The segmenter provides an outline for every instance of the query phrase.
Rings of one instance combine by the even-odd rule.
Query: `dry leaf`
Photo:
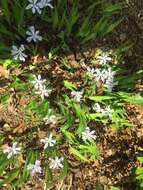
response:
[[[6,69],[2,66],[0,64],[0,78],[9,78],[10,71]]]

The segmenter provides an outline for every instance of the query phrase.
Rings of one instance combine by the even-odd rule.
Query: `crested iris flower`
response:
[[[4,151],[2,152],[7,154],[7,158],[9,159],[14,155],[20,154],[21,148],[19,147],[17,147],[17,142],[13,143],[12,147],[9,146],[3,150]]]
[[[15,60],[25,61],[25,60],[27,56],[24,52],[23,54],[23,52],[25,49],[24,45],[21,45],[18,49],[14,44],[12,47],[12,52],[11,50],[14,61]]]
[[[41,173],[42,172],[41,163],[39,160],[36,160],[34,164],[29,164],[27,167],[28,171],[29,169],[32,177],[33,175],[34,177],[35,173]]]
[[[45,123],[45,125],[51,124],[55,125],[58,121],[58,119],[55,115],[51,115],[49,116],[48,114],[47,116],[43,118],[43,120]]]
[[[50,133],[49,137],[45,137],[44,139],[41,139],[41,142],[44,143],[44,149],[46,149],[48,147],[52,147],[56,144],[56,140],[53,139],[53,135],[51,134]]]
[[[112,59],[107,52],[104,52],[99,56],[96,58],[99,60],[99,64],[104,64],[104,65],[108,62],[112,60]]]
[[[81,135],[83,140],[83,141],[87,141],[87,140],[91,141],[93,138],[95,140],[96,139],[95,130],[92,130],[92,132],[88,126],[87,128],[86,126],[85,131],[83,131]]]
[[[28,31],[26,33],[28,37],[25,39],[29,42],[34,41],[35,42],[43,40],[42,39],[42,38],[39,34],[39,30],[36,31],[34,26],[30,26]]]
[[[45,85],[42,86],[42,87],[38,89],[35,93],[36,94],[40,96],[43,101],[44,97],[48,97],[50,94],[52,90],[50,89],[46,89]]]
[[[52,4],[51,3],[52,0],[41,0],[40,3],[41,8],[48,7],[53,8]]]
[[[80,102],[80,101],[82,97],[83,92],[81,91],[72,91],[71,94],[75,100],[75,101]]]
[[[40,0],[28,0],[29,2],[28,7],[27,5],[26,9],[32,9],[32,13],[35,14],[36,12],[40,14],[42,13],[42,12],[41,8],[42,10],[41,3],[38,1]]]
[[[94,108],[94,110],[98,113],[100,113],[104,115],[102,116],[106,116],[110,118],[111,119],[112,119],[112,115],[114,111],[115,110],[111,109],[110,105],[104,107],[100,107],[102,106],[98,103],[95,103]]]
[[[55,158],[49,158],[50,163],[49,166],[51,169],[56,169],[63,168],[63,164],[61,163],[65,160],[64,159],[63,157],[60,158],[56,156]]]
[[[41,75],[38,75],[37,78],[34,74],[33,76],[34,78],[35,79],[30,82],[35,86],[33,87],[37,90],[43,87],[43,86],[46,81],[46,80],[41,78]]]

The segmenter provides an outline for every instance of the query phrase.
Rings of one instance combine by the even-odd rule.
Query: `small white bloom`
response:
[[[39,90],[34,93],[40,96],[43,101],[44,97],[49,97],[50,94],[52,90],[50,89],[45,89],[47,88],[43,85],[42,87],[38,89]]]
[[[61,163],[65,160],[64,159],[63,157],[59,158],[60,157],[57,157],[53,158],[49,158],[50,163],[49,166],[51,169],[56,169],[63,168],[63,164]]]
[[[53,8],[52,3],[51,5],[52,0],[41,0],[40,2],[40,6],[41,8],[48,7]]]
[[[56,144],[56,140],[53,139],[53,135],[51,134],[50,133],[49,137],[45,137],[44,139],[41,139],[41,142],[44,143],[44,149],[46,149],[48,147],[52,147]]]
[[[98,67],[95,71],[94,76],[95,76],[97,81],[101,81],[100,80],[104,83],[107,77],[106,72],[106,70],[105,69],[101,70],[103,69],[98,69]]]
[[[112,118],[112,114],[114,111],[115,110],[111,109],[110,105],[109,105],[105,107],[101,107],[100,104],[96,103],[94,107],[94,110],[98,113],[100,113],[104,115],[102,116],[106,116],[110,118],[111,119]]]
[[[55,115],[50,115],[52,116],[46,115],[48,116],[44,117],[44,119],[43,119],[45,123],[45,125],[51,124],[55,125],[57,123],[58,119]]]
[[[71,95],[74,97],[75,101],[80,102],[80,101],[82,97],[83,92],[81,91],[73,91],[72,90]]]
[[[40,14],[42,13],[41,6],[41,2],[40,4],[39,0],[28,0],[29,2],[28,7],[27,5],[26,9],[32,9],[32,13],[35,14],[36,12]]]
[[[113,79],[108,79],[110,80],[107,80],[104,86],[106,87],[109,92],[112,92],[114,87],[119,84],[117,83],[119,82],[114,82]]]
[[[93,130],[91,131],[89,127],[86,127],[85,131],[83,131],[81,135],[83,140],[83,141],[87,141],[87,140],[91,141],[92,139],[96,139],[95,130]]]
[[[94,75],[96,71],[94,68],[87,67],[87,73],[92,76],[94,76]]]
[[[11,50],[14,61],[15,60],[25,61],[25,58],[28,56],[24,53],[23,52],[25,49],[24,45],[21,45],[18,49],[14,44],[12,47],[12,52]]]
[[[103,113],[103,110],[99,103],[95,103],[94,107],[92,108],[98,113]]]
[[[99,56],[96,58],[99,60],[99,64],[105,64],[110,61],[112,60],[112,59],[107,52],[104,52]]]
[[[31,42],[33,40],[35,42],[43,40],[42,39],[42,38],[39,34],[39,30],[36,31],[34,26],[30,26],[28,31],[25,33],[29,36],[25,39],[29,42]]]
[[[34,85],[34,86],[36,90],[37,90],[43,87],[43,84],[47,81],[45,80],[46,79],[42,80],[41,75],[38,75],[37,77],[34,75],[33,74],[34,80],[30,82]]]
[[[7,154],[7,158],[9,159],[14,155],[20,154],[21,148],[19,147],[17,147],[17,142],[13,143],[12,147],[9,147],[9,146],[5,149],[2,151]]]
[[[111,67],[108,67],[107,71],[106,69],[105,71],[105,75],[107,80],[113,80],[116,73],[117,72],[113,71]]]
[[[27,167],[28,170],[30,170],[31,176],[34,176],[35,173],[41,173],[42,171],[42,169],[40,165],[41,165],[41,163],[38,159],[37,161],[36,159],[35,164],[29,164]]]
[[[112,110],[109,104],[106,108],[105,106],[104,113],[104,114],[110,118],[111,119],[112,119],[112,115],[114,111],[113,108]]]

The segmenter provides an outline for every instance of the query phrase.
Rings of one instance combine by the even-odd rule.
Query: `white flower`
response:
[[[112,118],[112,114],[114,111],[115,110],[111,109],[110,105],[109,105],[105,107],[101,107],[99,103],[96,103],[94,107],[94,110],[98,113],[100,113],[104,115],[102,116],[106,116],[110,118],[111,119]]]
[[[90,131],[90,128],[88,127],[86,127],[85,131],[83,131],[81,135],[84,142],[85,141],[87,140],[91,141],[92,139],[96,139],[95,130]]]
[[[99,60],[99,64],[105,64],[110,61],[112,60],[112,59],[107,52],[104,52],[99,56],[96,58]]]
[[[48,7],[53,8],[52,4],[51,3],[52,0],[41,0],[40,2],[40,6],[41,8]]]
[[[52,90],[50,89],[46,89],[45,85],[42,86],[42,87],[38,89],[39,90],[34,93],[40,96],[43,101],[44,97],[48,97],[50,94]]]
[[[112,115],[114,111],[113,108],[112,110],[109,104],[106,108],[105,106],[104,113],[104,114],[110,118],[111,120],[112,116]]]
[[[81,91],[73,91],[72,90],[71,95],[74,97],[75,101],[80,102],[80,101],[82,97],[83,92]]]
[[[50,163],[49,166],[51,169],[56,169],[63,168],[63,164],[61,163],[65,160],[64,159],[63,157],[59,158],[60,157],[57,157],[53,158],[49,158]]]
[[[41,2],[40,4],[39,0],[28,0],[29,2],[28,7],[27,5],[26,9],[32,9],[32,13],[35,14],[37,11],[40,15],[42,13],[41,8]]]
[[[20,154],[21,148],[19,147],[17,147],[17,142],[13,143],[12,147],[9,147],[9,146],[5,149],[2,151],[7,154],[7,158],[9,159],[14,155]]]
[[[106,87],[109,92],[112,92],[114,87],[114,86],[118,85],[118,81],[114,82],[114,80],[112,79],[108,79],[110,80],[107,80],[104,86]]]
[[[98,113],[103,113],[103,110],[99,103],[95,103],[94,108],[94,110]]]
[[[53,147],[56,143],[56,139],[55,141],[52,137],[54,136],[51,134],[50,133],[49,137],[45,137],[44,139],[41,139],[41,142],[44,143],[44,149],[46,149],[48,147]]]
[[[34,80],[30,82],[34,85],[34,86],[36,90],[37,90],[43,87],[43,84],[47,81],[45,80],[46,79],[42,80],[41,75],[38,75],[37,77],[34,75],[33,74]]]
[[[95,72],[96,72],[94,68],[87,67],[87,71],[89,75],[94,76]]]
[[[28,170],[30,170],[31,176],[34,176],[35,173],[41,173],[42,171],[42,169],[40,165],[41,165],[41,163],[38,159],[37,161],[36,159],[35,164],[29,164],[27,167]]]
[[[46,115],[48,116],[44,117],[44,119],[43,119],[45,123],[45,125],[51,124],[55,125],[57,123],[58,119],[55,115],[50,115],[52,116]]]
[[[111,67],[108,67],[107,71],[106,69],[105,71],[105,75],[107,80],[113,80],[116,73],[117,72],[113,71]]]
[[[25,58],[28,56],[24,53],[23,52],[25,49],[24,45],[21,45],[18,49],[14,44],[12,47],[12,52],[11,50],[14,61],[15,60],[25,61]]]
[[[31,42],[33,40],[35,42],[43,40],[42,39],[42,38],[39,34],[39,30],[36,31],[34,26],[30,26],[28,31],[25,33],[29,36],[25,39],[29,42]]]
[[[106,71],[105,69],[101,70],[103,69],[98,69],[98,67],[95,71],[94,76],[95,76],[97,81],[98,81],[102,80],[100,81],[105,82],[106,78],[107,78]]]

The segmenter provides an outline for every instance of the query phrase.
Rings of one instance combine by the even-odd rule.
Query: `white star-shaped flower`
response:
[[[114,112],[113,108],[112,110],[109,104],[106,108],[105,106],[104,113],[104,114],[110,118],[111,120],[112,116],[112,115]]]
[[[101,69],[97,68],[95,71],[94,76],[95,76],[97,81],[101,81],[100,80],[103,82],[105,82],[105,81],[107,77],[105,74],[105,69]]]
[[[33,76],[34,80],[31,81],[31,83],[35,86],[33,87],[37,90],[43,87],[43,86],[46,81],[46,80],[41,78],[41,75],[38,75],[37,78],[34,74]]]
[[[2,152],[7,154],[7,158],[9,159],[14,155],[20,154],[21,148],[19,147],[17,147],[17,142],[16,142],[14,143],[13,143],[12,147],[9,147],[9,146],[3,150],[4,151]]]
[[[107,52],[104,52],[99,56],[96,58],[99,60],[99,64],[104,64],[104,65],[108,62],[112,60],[112,59]]]
[[[99,103],[95,103],[94,107],[92,108],[98,113],[103,113],[103,110]]]
[[[80,101],[82,97],[83,92],[81,91],[72,91],[71,93],[72,97],[76,100],[74,101],[80,102]]]
[[[28,31],[25,33],[29,36],[25,39],[29,42],[34,41],[35,42],[43,40],[42,39],[42,38],[39,34],[39,30],[36,31],[34,26],[30,26]]]
[[[52,0],[41,0],[40,3],[40,7],[43,8],[48,7],[53,8],[52,3],[51,5]]]
[[[42,13],[42,12],[41,8],[42,10],[41,6],[41,2],[40,4],[39,0],[28,0],[29,3],[27,7],[25,8],[28,9],[32,9],[32,13],[35,14],[36,12],[40,14]]]
[[[94,73],[97,71],[93,68],[87,67],[87,73],[92,76],[94,76]]]
[[[61,163],[65,160],[64,159],[63,157],[59,158],[60,157],[56,157],[54,158],[49,158],[50,164],[49,162],[49,167],[52,169],[56,169],[63,168],[63,164]]]
[[[111,67],[107,67],[109,68],[105,70],[105,73],[107,80],[113,79],[116,73],[117,72],[113,71]]]
[[[114,82],[114,80],[113,79],[109,79],[105,81],[107,82],[103,85],[106,87],[109,92],[112,92],[114,87],[117,85],[118,85],[118,81]]]
[[[86,126],[85,131],[83,131],[81,135],[83,140],[83,141],[87,141],[87,140],[91,141],[93,138],[95,140],[96,139],[95,130],[92,130],[92,132],[88,126],[87,128]]]
[[[111,119],[112,118],[112,114],[114,111],[115,110],[111,109],[110,105],[104,107],[100,107],[102,106],[98,103],[97,102],[94,106],[94,110],[98,113],[100,113],[104,115],[102,116],[106,116],[110,118]]]
[[[34,164],[29,164],[27,167],[28,171],[29,169],[32,177],[33,175],[34,177],[35,173],[41,173],[42,172],[41,163],[39,160],[36,160]]]
[[[42,86],[42,87],[38,89],[39,90],[34,93],[40,96],[43,101],[44,97],[49,97],[50,94],[52,90],[50,89],[46,89],[45,85]]]
[[[45,125],[51,124],[55,125],[57,123],[58,119],[55,115],[51,115],[49,116],[48,114],[47,116],[43,118],[43,120],[45,123]]]
[[[52,147],[56,144],[56,140],[53,139],[53,135],[51,134],[50,133],[49,137],[45,137],[44,139],[41,139],[41,142],[44,143],[44,149],[46,149],[48,147]]]
[[[23,54],[23,52],[25,49],[24,45],[21,45],[18,49],[14,44],[12,47],[12,52],[11,50],[14,61],[15,60],[25,61],[25,60],[27,56],[24,52]]]

